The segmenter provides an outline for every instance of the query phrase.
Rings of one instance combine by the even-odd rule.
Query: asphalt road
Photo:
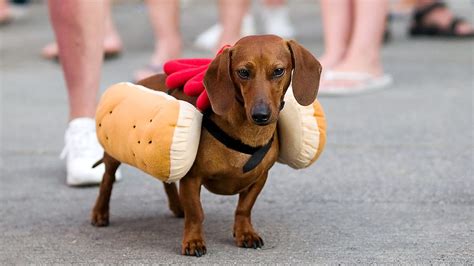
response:
[[[266,242],[262,250],[248,250],[235,247],[232,237],[232,226],[236,197],[216,196],[204,190],[202,198],[206,217],[204,226],[209,254],[199,259],[179,255],[183,221],[173,217],[167,208],[165,195],[159,182],[130,167],[123,168],[124,180],[115,186],[112,199],[111,224],[106,228],[95,228],[89,224],[89,214],[98,191],[97,187],[77,189],[66,186],[64,164],[57,158],[63,146],[63,135],[67,120],[66,94],[59,64],[40,59],[39,51],[52,37],[45,6],[35,4],[28,17],[0,29],[1,144],[0,179],[0,264],[104,263],[111,264],[166,263],[260,264],[371,263],[474,263],[473,100],[473,41],[410,39],[405,34],[407,19],[396,20],[393,24],[394,40],[383,49],[383,59],[386,71],[394,76],[395,82],[390,89],[376,93],[346,98],[319,98],[326,111],[328,123],[328,144],[320,160],[308,169],[297,171],[282,165],[276,165],[253,211],[253,223]],[[116,82],[130,80],[134,70],[144,65],[153,50],[152,34],[142,5],[128,3],[114,6],[114,16],[127,49],[120,58],[105,63],[101,89]],[[291,2],[291,15],[298,32],[297,39],[318,56],[323,52],[322,34],[319,10],[316,3],[304,0]],[[192,41],[198,33],[214,23],[218,15],[213,1],[191,1],[190,6],[183,9],[182,28],[185,40],[184,57],[211,56],[192,47]],[[468,1],[455,1],[455,8],[466,17],[472,18],[473,10]]]

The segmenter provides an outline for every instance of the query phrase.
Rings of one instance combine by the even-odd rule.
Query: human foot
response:
[[[104,39],[103,45],[104,49],[104,58],[108,58],[116,56],[120,54],[123,48],[122,42],[118,34],[108,34]],[[42,50],[41,54],[43,58],[48,59],[58,59],[59,53],[59,51],[58,46],[56,42],[52,42],[52,43],[47,44]]]
[[[66,168],[67,174],[66,181],[69,186],[76,186],[95,185],[100,184],[105,169],[103,164],[93,168],[93,164],[103,157],[103,150],[97,139],[95,131],[95,122],[92,118],[82,117],[71,120],[65,134],[65,145],[60,157],[66,161]],[[117,171],[116,180],[121,180],[121,174]]]
[[[355,60],[345,60],[328,68],[327,69],[326,73],[334,72],[353,73],[365,73],[373,77],[380,77],[383,73],[382,66],[378,63],[361,60],[353,59]],[[329,78],[321,80],[321,86],[352,86],[357,85],[360,81],[352,79],[344,80],[346,79],[333,78]]]
[[[134,77],[134,81],[137,82],[159,73],[163,73],[163,64],[154,65],[150,64],[147,65],[136,71],[135,70]]]
[[[289,8],[284,5],[270,6],[263,5],[262,8],[262,18],[265,30],[265,34],[272,34],[277,35],[283,38],[288,39],[294,38],[295,30],[290,20],[289,12]]]
[[[180,57],[181,53],[181,39],[178,37],[173,37],[175,38],[161,39],[160,41],[156,41],[155,50],[150,60],[149,64],[142,68],[138,70],[134,73],[134,80],[139,81],[146,78],[156,74],[162,72],[162,68],[163,64],[169,60],[175,59]]]
[[[195,40],[194,45],[198,48],[203,50],[212,51],[217,48],[218,49],[222,48],[219,45],[219,40],[222,34],[222,24],[218,23],[212,26],[200,34]],[[256,31],[254,19],[252,15],[246,14],[242,22],[241,31],[240,37],[256,34]]]
[[[391,76],[387,74],[383,74],[379,76],[374,76],[370,74],[362,72],[346,72],[328,71],[323,78],[326,82],[320,86],[319,90],[318,95],[323,96],[346,96],[360,94],[378,90],[387,88],[392,84],[393,80]]]
[[[342,56],[335,55],[335,54],[326,53],[319,57],[318,59],[323,68],[323,71],[326,71],[334,68],[337,64],[341,62]]]
[[[409,33],[413,36],[418,36],[422,35],[429,36],[442,36],[463,37],[465,36],[474,37],[474,29],[472,25],[462,19],[456,17],[452,11],[443,3],[440,2],[436,2],[431,4],[417,7],[415,11],[414,20]]]
[[[380,64],[369,64],[363,61],[355,62],[344,61],[336,66],[332,69],[325,72],[321,80],[319,92],[320,95],[333,96],[352,95],[385,88],[389,86],[392,82],[392,78],[390,75],[384,74]]]

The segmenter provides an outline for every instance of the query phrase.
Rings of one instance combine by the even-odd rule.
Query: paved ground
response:
[[[388,90],[374,94],[348,98],[321,98],[329,124],[329,142],[321,159],[309,169],[298,171],[277,164],[255,207],[253,221],[267,243],[262,250],[247,250],[234,247],[232,236],[232,216],[237,197],[225,197],[203,192],[203,204],[206,215],[205,225],[209,254],[200,259],[178,256],[183,221],[172,217],[166,206],[165,197],[160,183],[132,168],[124,168],[125,179],[114,188],[111,224],[108,228],[94,228],[89,223],[89,213],[98,191],[97,187],[80,189],[65,186],[65,172],[58,158],[67,117],[66,95],[59,65],[39,59],[39,49],[52,38],[45,7],[37,4],[29,17],[0,30],[1,99],[0,264],[53,263],[208,263],[224,264],[261,263],[407,263],[474,262],[473,102],[473,41],[447,41],[409,40],[405,35],[406,19],[394,23],[395,39],[382,51],[387,71],[395,77],[396,84]],[[132,71],[146,63],[152,48],[152,36],[143,8],[133,3],[114,7],[114,14],[125,42],[126,51],[121,58],[105,63],[102,87],[119,81],[130,80]],[[322,53],[321,28],[317,6],[311,1],[292,2],[292,17],[299,33],[297,38],[317,55]],[[210,56],[191,47],[192,39],[217,19],[213,0],[199,4],[195,2],[183,11],[182,25],[186,41],[185,56]],[[472,8],[467,1],[458,1],[456,7],[465,16],[472,17]]]

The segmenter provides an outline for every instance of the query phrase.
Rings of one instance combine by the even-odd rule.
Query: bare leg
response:
[[[114,56],[120,53],[123,47],[122,42],[119,35],[113,22],[111,11],[111,0],[104,0],[106,6],[104,18],[105,20],[105,37],[103,43],[104,54],[106,57],[110,56]],[[59,53],[58,46],[56,42],[51,42],[43,48],[41,53],[44,58],[49,59],[53,59],[57,58]]]
[[[320,61],[324,68],[328,69],[332,68],[343,59],[348,48],[353,18],[352,9],[352,0],[321,0],[321,6],[323,21],[325,51],[323,55],[321,56]]]
[[[105,170],[102,181],[100,186],[100,190],[99,195],[96,201],[92,214],[92,219],[91,221],[92,225],[100,227],[103,226],[107,226],[109,223],[109,204],[112,190],[115,179],[115,174],[120,164],[120,162],[111,157],[106,153],[104,153],[103,162],[105,165]]]
[[[105,33],[104,44],[103,46],[106,53],[116,52],[120,52],[122,49],[122,43],[119,35],[112,18],[112,9],[111,0],[103,0],[105,1],[108,8],[105,9]]]
[[[350,43],[344,59],[334,69],[340,71],[361,72],[368,73],[376,76],[381,75],[383,71],[381,62],[380,53],[388,8],[388,1],[384,0],[375,1],[369,0],[358,0],[354,2],[354,25]]]
[[[0,24],[7,22],[11,19],[11,11],[7,0],[0,0]]]
[[[170,211],[171,210],[174,214],[175,216],[180,218],[184,217],[184,212],[180,202],[179,196],[176,183],[169,183],[163,182],[164,188],[168,198]]]
[[[95,113],[96,103],[96,96],[99,88],[101,67],[103,59],[102,54],[102,46],[104,38],[104,25],[103,18],[107,7],[104,1],[92,1],[72,0],[68,1],[58,0],[49,0],[49,7],[53,26],[59,47],[61,61],[68,91],[70,111],[70,119],[81,117],[93,117]]]
[[[220,22],[223,28],[222,34],[218,43],[217,50],[221,48],[222,46],[227,44],[232,45],[240,39],[242,21],[249,8],[250,0],[219,0],[219,10]]]
[[[262,239],[254,229],[251,223],[251,211],[255,202],[265,183],[268,175],[266,172],[257,182],[245,191],[239,194],[239,200],[237,208],[235,213],[234,234],[235,241],[238,247],[253,248],[262,247],[264,244]]]
[[[390,10],[395,13],[405,14],[409,14],[412,10],[417,0],[399,0],[395,2],[391,1],[391,5]]]
[[[151,22],[154,31],[155,41],[155,49],[149,63],[150,67],[140,70],[135,73],[135,80],[141,80],[154,74],[160,71],[159,67],[161,67],[167,60],[178,58],[181,54],[181,48],[182,42],[179,30],[179,0],[148,0],[146,1]]]

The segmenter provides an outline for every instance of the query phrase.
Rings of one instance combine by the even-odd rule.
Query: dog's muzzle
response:
[[[271,111],[268,105],[264,104],[258,104],[252,108],[251,115],[253,121],[258,125],[266,125],[270,121]]]

